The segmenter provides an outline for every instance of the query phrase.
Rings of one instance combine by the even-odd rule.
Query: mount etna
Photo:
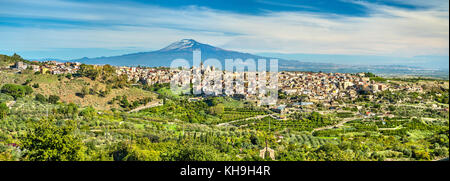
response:
[[[186,59],[192,66],[193,50],[201,50],[201,56],[203,61],[210,58],[218,59],[224,66],[225,59],[241,59],[245,61],[247,59],[252,59],[256,60],[261,59],[266,59],[268,63],[270,59],[278,59],[279,71],[301,71],[324,72],[350,73],[365,72],[372,72],[380,75],[395,76],[424,76],[448,78],[448,72],[444,71],[427,69],[422,67],[410,65],[358,65],[342,64],[310,62],[299,60],[288,60],[275,57],[268,57],[235,51],[228,50],[201,43],[191,39],[184,39],[173,43],[159,50],[146,52],[142,52],[115,56],[89,58],[85,57],[80,59],[69,60],[73,62],[79,62],[87,64],[108,64],[118,66],[136,66],[159,67],[170,67],[171,62],[176,59]]]

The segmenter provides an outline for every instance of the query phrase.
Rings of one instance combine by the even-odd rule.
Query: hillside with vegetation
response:
[[[150,86],[130,81],[125,77],[115,74],[114,67],[104,66],[82,65],[78,73],[54,75],[40,72],[25,71],[19,72],[8,69],[0,69],[0,160],[49,161],[182,161],[246,161],[273,160],[259,153],[266,145],[275,151],[275,161],[380,161],[395,160],[402,161],[425,160],[438,160],[449,156],[449,146],[448,81],[437,80],[390,79],[384,80],[377,78],[376,80],[399,86],[418,85],[424,89],[420,92],[408,91],[391,92],[387,90],[375,93],[360,93],[355,100],[343,99],[336,100],[340,106],[328,107],[319,102],[288,113],[278,112],[270,107],[257,105],[239,97],[197,97],[190,95],[178,95],[171,92],[168,84],[154,84]],[[299,96],[279,95],[279,102],[286,102]],[[8,66],[15,63],[9,56],[3,63]]]
[[[42,95],[46,97],[53,96],[59,97],[61,102],[66,103],[74,103],[83,107],[90,106],[100,110],[109,110],[112,108],[121,108],[118,104],[111,103],[116,99],[126,96],[127,101],[131,102],[146,98],[156,100],[156,94],[134,86],[124,77],[117,76],[113,67],[109,66],[95,67],[91,65],[83,65],[80,71],[75,74],[63,74],[53,75],[48,73],[34,72],[30,70],[26,70],[19,73],[12,71],[5,70],[0,72],[0,85],[13,84],[22,85],[33,88],[33,93],[31,93],[31,97],[38,95]],[[0,63],[10,66],[19,61],[31,62],[24,60],[17,55],[11,56],[0,56]]]

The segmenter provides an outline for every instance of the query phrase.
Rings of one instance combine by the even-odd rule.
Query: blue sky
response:
[[[92,1],[50,0],[29,1],[25,0],[1,0],[0,5],[1,9],[0,14],[0,54],[11,54],[16,52],[27,58],[45,58],[72,59],[84,57],[113,56],[128,53],[157,50],[175,41],[186,38],[191,38],[201,42],[228,49],[258,54],[287,56],[310,59],[317,55],[317,61],[325,61],[322,57],[327,55],[326,61],[344,62],[350,60],[365,64],[383,60],[390,62],[393,58],[401,63],[410,63],[420,59],[421,64],[435,64],[448,58],[449,30],[449,19],[448,0],[331,0],[184,0],[116,1],[96,0]],[[362,60],[349,58],[363,56]]]

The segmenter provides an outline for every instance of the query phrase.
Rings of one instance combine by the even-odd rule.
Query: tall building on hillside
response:
[[[23,62],[20,61],[15,63],[14,68],[21,70],[24,70],[29,66]]]

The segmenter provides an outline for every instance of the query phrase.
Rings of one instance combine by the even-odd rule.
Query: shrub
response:
[[[23,86],[24,90],[25,90],[25,94],[28,95],[32,94],[33,92],[33,91],[32,87],[28,86]]]
[[[9,109],[5,103],[0,103],[0,119],[6,118],[7,115],[9,111]]]
[[[35,100],[41,102],[42,103],[46,103],[48,100],[45,96],[41,94],[37,94],[35,97]]]
[[[56,104],[60,99],[60,97],[55,95],[50,95],[48,99],[48,102],[52,104]]]

